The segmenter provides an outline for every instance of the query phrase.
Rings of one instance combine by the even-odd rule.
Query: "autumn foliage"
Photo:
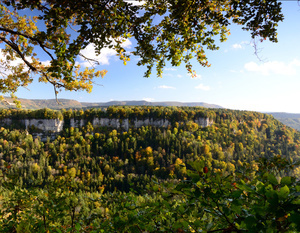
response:
[[[2,232],[179,232],[270,232],[299,231],[299,197],[300,185],[297,178],[300,170],[298,161],[300,133],[283,125],[267,114],[220,109],[161,107],[147,107],[111,107],[105,111],[98,109],[64,111],[60,112],[48,110],[38,111],[2,110],[0,116],[19,119],[13,112],[18,112],[23,118],[36,116],[50,118],[62,114],[67,126],[69,119],[87,119],[87,124],[79,128],[67,127],[53,140],[42,141],[33,137],[36,129],[25,131],[17,125],[0,128],[0,206],[0,224]],[[165,127],[144,126],[139,128],[132,127],[128,131],[106,127],[98,127],[91,123],[95,116],[114,118],[120,115],[133,119],[159,115],[170,120],[171,126]],[[213,121],[212,125],[205,127],[191,128],[190,123],[197,116],[210,116]],[[182,117],[182,111],[185,118],[185,122]]]

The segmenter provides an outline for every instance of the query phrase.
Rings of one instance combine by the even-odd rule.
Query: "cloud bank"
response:
[[[257,62],[249,62],[244,65],[244,67],[246,71],[259,73],[263,75],[269,75],[273,74],[284,75],[293,75],[297,74],[297,67],[300,67],[300,60],[296,59],[294,59],[294,60],[288,63],[277,61],[273,61],[267,62],[260,64],[255,63]]]

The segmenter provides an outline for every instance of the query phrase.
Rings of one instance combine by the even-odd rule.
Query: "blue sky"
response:
[[[167,66],[164,70],[163,78],[156,77],[154,72],[150,78],[142,78],[146,68],[136,66],[137,59],[133,57],[125,67],[111,51],[105,50],[99,60],[101,64],[97,69],[106,69],[109,73],[103,78],[95,81],[103,86],[94,86],[92,93],[78,92],[61,92],[58,98],[74,99],[83,102],[105,102],[113,100],[141,100],[156,101],[203,102],[220,105],[226,108],[244,110],[286,112],[300,113],[300,48],[299,44],[300,32],[300,7],[296,1],[284,1],[282,6],[285,19],[278,27],[278,43],[265,42],[257,44],[261,50],[259,54],[263,61],[259,60],[254,54],[254,50],[249,33],[241,30],[240,26],[230,26],[231,34],[226,42],[221,43],[219,51],[206,51],[211,67],[205,68],[193,61],[193,68],[197,71],[198,78],[190,78],[184,66],[176,67]],[[29,87],[30,91],[26,89],[20,89],[17,94],[18,98],[46,99],[54,99],[54,94],[52,85],[34,83]],[[93,51],[91,46],[85,50],[86,55],[93,56]],[[126,41],[128,50],[134,47],[134,41]],[[80,59],[78,62],[83,63]]]

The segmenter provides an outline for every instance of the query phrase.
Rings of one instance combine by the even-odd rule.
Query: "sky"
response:
[[[99,85],[94,86],[92,93],[78,92],[60,92],[58,98],[74,99],[83,102],[106,102],[114,100],[145,100],[154,102],[165,101],[194,102],[202,102],[219,105],[225,108],[266,112],[281,112],[300,113],[300,47],[299,43],[300,33],[300,7],[296,1],[283,1],[282,6],[285,19],[278,26],[278,43],[272,43],[268,41],[258,43],[260,59],[255,55],[250,33],[242,30],[240,26],[230,25],[231,34],[226,42],[220,44],[220,50],[205,52],[212,67],[206,68],[198,64],[196,60],[192,60],[193,68],[197,74],[196,79],[189,76],[184,65],[177,67],[167,65],[161,78],[155,76],[155,69],[150,78],[143,78],[146,68],[137,66],[137,58],[133,57],[125,66],[115,55],[114,51],[106,49],[102,52],[101,56],[96,58],[102,63],[97,69],[104,69],[108,71],[104,78],[95,80]],[[51,99],[55,98],[52,85],[35,82],[28,89],[22,88],[16,93],[19,98],[40,99]],[[95,56],[92,46],[88,46],[83,52],[89,56]],[[134,40],[124,42],[129,52],[134,46]],[[88,65],[82,60],[78,60],[83,65]]]

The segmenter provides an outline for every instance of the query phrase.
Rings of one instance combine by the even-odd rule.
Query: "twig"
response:
[[[13,49],[14,49],[21,58],[32,71],[37,71],[37,70],[34,66],[33,67],[29,61],[28,62],[24,55],[20,50],[18,47],[18,45],[8,40],[4,37],[0,37],[0,41],[1,40],[7,44]]]
[[[37,42],[44,51],[50,56],[53,61],[54,59],[52,55],[49,51],[45,50],[47,49],[45,48],[50,49],[52,48],[48,46],[43,44],[42,42],[35,38],[31,36],[29,36],[23,33],[9,29],[1,27],[0,26],[0,31],[4,31],[9,33],[17,35],[22,36],[33,41]]]
[[[258,59],[260,62],[266,62],[267,60],[261,57],[260,56],[259,54],[262,50],[263,49],[258,47],[256,39],[254,39],[256,38],[252,39],[252,42],[254,50],[254,54]]]

